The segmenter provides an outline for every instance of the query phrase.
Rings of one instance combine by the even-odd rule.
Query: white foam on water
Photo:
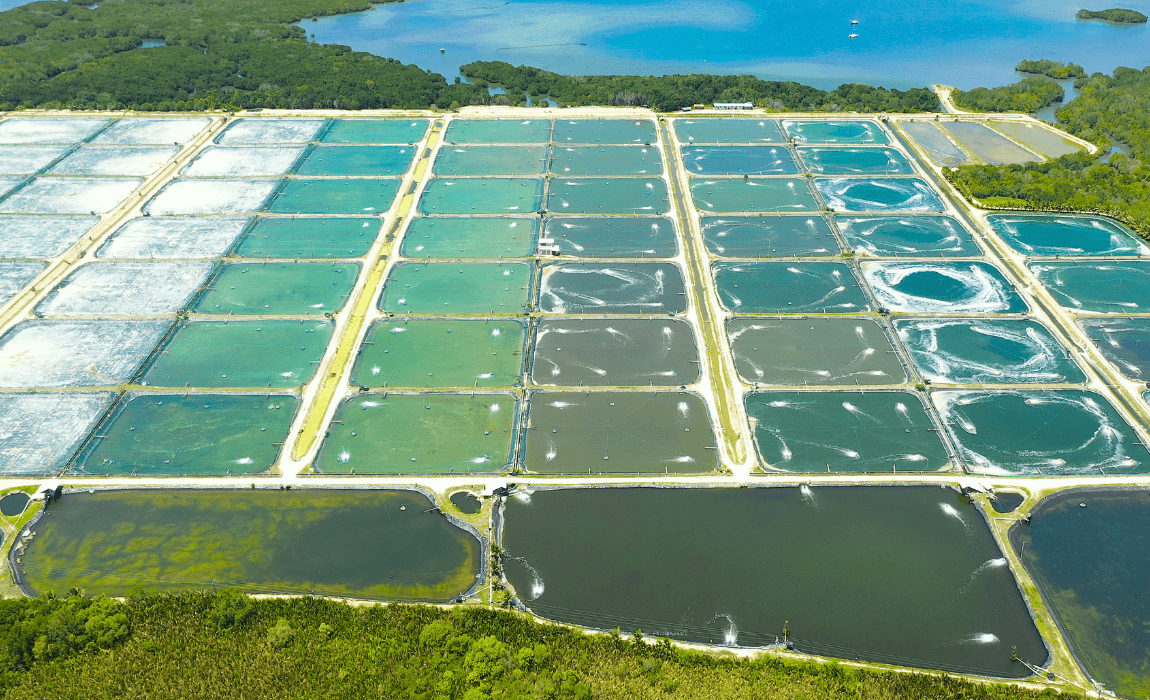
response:
[[[214,266],[212,262],[94,262],[80,266],[49,294],[37,307],[37,312],[44,315],[110,316],[170,315],[179,311],[205,281]]]
[[[0,215],[0,258],[51,258],[62,254],[73,245],[99,221],[99,217],[83,216],[5,215]]]
[[[83,117],[55,118],[15,117],[0,121],[0,144],[51,144],[70,144],[82,142],[111,121],[105,118],[89,118]]]
[[[321,119],[277,118],[264,118],[244,118],[234,121],[216,141],[221,144],[257,144],[306,143],[314,139],[325,120]]]
[[[83,145],[52,168],[49,173],[55,175],[130,176],[151,176],[180,151],[179,146],[103,146]]]
[[[967,644],[976,644],[983,645],[996,643],[1001,640],[993,633],[983,633],[976,633],[960,639],[960,643]]]
[[[0,145],[0,175],[30,175],[40,171],[68,151],[72,147],[63,145]]]
[[[347,463],[351,460],[351,455],[349,451],[345,450],[341,451],[337,457],[337,460],[341,463]]]
[[[907,313],[991,313],[1008,311],[1011,306],[1010,290],[1005,286],[1004,281],[992,276],[984,265],[968,263],[941,264],[937,263],[905,263],[863,262],[862,267],[863,277],[870,286],[880,304],[893,311]],[[964,287],[963,297],[956,299],[944,299],[915,295],[902,291],[898,288],[909,276],[918,274],[937,275],[957,282]]]
[[[100,250],[98,254],[99,258],[148,259],[214,258],[225,255],[250,221],[246,217],[144,217],[133,219],[120,228]]]
[[[257,212],[278,186],[277,180],[201,179],[176,179],[164,187],[144,208],[148,214],[158,215],[223,214]]]
[[[159,342],[172,323],[170,319],[128,320],[26,321],[17,325],[0,340],[0,387],[11,388],[48,387],[52,388],[110,386],[128,381]]]
[[[133,192],[144,180],[137,178],[37,177],[17,192],[11,195],[0,204],[0,213],[103,214],[115,208]]]
[[[253,459],[249,457],[245,457],[235,460],[235,464],[245,465],[249,465],[254,463]]]
[[[830,209],[838,211],[850,211],[854,212],[871,211],[925,212],[943,210],[944,206],[939,196],[923,181],[916,179],[874,179],[842,178],[819,178],[814,181],[816,187]],[[896,194],[900,199],[890,204],[863,198],[856,194],[857,188],[863,186],[878,188]]]
[[[183,169],[182,174],[188,177],[244,177],[277,176],[288,172],[304,151],[303,147],[215,146],[204,149],[193,162]]]
[[[1062,368],[1068,361],[1064,352],[1054,339],[1028,324],[977,320],[943,320],[934,319],[899,324],[899,336],[911,352],[924,377],[934,382],[957,383],[977,383],[988,380],[1009,383],[1056,383],[1069,380]],[[942,349],[938,340],[941,331],[954,326],[967,327],[976,334],[999,341],[995,345],[1013,344],[1019,348],[1018,353],[1024,360],[1011,364],[991,364],[978,361],[963,353],[963,349]]]
[[[42,473],[62,466],[110,405],[114,395],[109,392],[58,392],[54,393],[0,393],[0,414],[4,417],[0,435],[0,475],[16,475]]]
[[[209,126],[211,122],[210,118],[192,117],[133,117],[119,120],[92,139],[89,143],[138,145],[155,144],[183,144],[189,142],[198,134]]]

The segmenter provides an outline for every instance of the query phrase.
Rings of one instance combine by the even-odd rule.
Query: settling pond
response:
[[[252,593],[309,593],[403,600],[446,601],[472,588],[480,569],[483,555],[477,538],[452,524],[420,493],[410,491],[359,490],[120,490],[69,494],[52,504],[48,515],[33,526],[35,534],[21,559],[25,591],[32,595],[78,587],[90,594],[124,595],[137,585],[149,590],[203,589],[214,586],[236,586]]]
[[[764,646],[779,641],[786,622],[797,650],[821,655],[1005,677],[1028,676],[1026,667],[1010,660],[1012,645],[1026,662],[1042,666],[1049,656],[1010,571],[980,512],[951,489],[931,487],[807,487],[797,488],[702,489],[621,488],[553,490],[516,494],[507,500],[503,535],[507,576],[524,603],[542,617],[594,628],[642,629],[644,634],[719,645]]]

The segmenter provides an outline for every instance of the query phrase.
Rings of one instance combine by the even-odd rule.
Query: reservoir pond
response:
[[[701,489],[624,488],[547,490],[517,493],[507,500],[502,540],[507,575],[523,603],[544,618],[599,629],[612,629],[724,646],[765,646],[781,641],[785,624],[797,651],[828,656],[1003,677],[1029,676],[1028,668],[1010,660],[1011,647],[1030,664],[1043,665],[1049,656],[1002,554],[981,513],[953,490],[934,487],[804,487],[799,488]]]

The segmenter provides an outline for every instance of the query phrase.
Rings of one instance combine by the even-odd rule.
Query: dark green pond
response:
[[[767,216],[754,216],[703,217],[701,223],[703,236],[709,252],[713,255],[736,258],[751,257],[830,256],[839,254],[839,246],[825,218],[807,215],[791,216]]]
[[[1136,380],[1144,380],[1150,376],[1150,319],[1138,317],[1128,317],[1112,319],[1092,319],[1079,321],[1083,329],[1106,358],[1113,362],[1124,375]]]
[[[614,628],[719,645],[761,646],[774,643],[787,623],[797,650],[836,657],[1008,677],[1030,675],[1023,665],[1010,661],[1011,648],[1031,664],[1043,664],[1049,656],[1000,551],[979,511],[951,489],[932,487],[741,488],[737,489],[612,488],[541,491],[508,498],[503,536],[507,575],[521,598],[537,615],[602,630]]]
[[[472,588],[483,555],[476,537],[449,523],[422,494],[406,491],[362,490],[242,490],[128,490],[66,495],[52,506],[51,517],[40,521],[22,562],[27,585],[33,594],[79,587],[91,594],[125,595],[137,585],[149,590],[180,590],[235,586],[252,593],[311,593],[405,600],[446,601]]]
[[[670,219],[661,217],[612,217],[550,217],[546,220],[544,237],[553,239],[562,254],[585,258],[622,258],[672,257],[678,252],[678,246],[674,224]]]
[[[542,311],[557,313],[631,313],[662,314],[685,311],[687,307],[685,286],[681,269],[673,263],[640,262],[636,263],[573,263],[544,265],[539,297],[539,306]]]
[[[712,267],[716,288],[721,302],[728,309],[737,313],[851,313],[868,310],[870,305],[849,265],[835,262],[752,262],[748,263],[717,263]]]
[[[990,503],[996,512],[1003,513],[1013,512],[1020,505],[1026,500],[1023,494],[1012,492],[998,492]]]
[[[466,491],[458,491],[451,494],[449,498],[450,502],[458,509],[465,514],[474,514],[479,512],[482,507],[482,502],[473,493]]]
[[[30,500],[29,494],[21,492],[12,492],[0,499],[0,514],[9,517],[14,517],[20,515],[24,510]]]
[[[1045,499],[1033,511],[1029,524],[1018,524],[1010,531],[1011,542],[1059,622],[1074,653],[1092,677],[1111,691],[1128,698],[1145,698],[1150,692],[1150,492],[1145,490],[1093,489],[1063,492]]]
[[[537,328],[532,370],[532,382],[542,385],[585,386],[674,386],[696,382],[699,377],[699,359],[692,328],[688,322],[664,317],[645,319],[544,319]]]

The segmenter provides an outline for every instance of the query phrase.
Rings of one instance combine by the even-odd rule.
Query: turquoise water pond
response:
[[[1121,261],[1102,263],[1047,262],[1030,264],[1030,269],[1062,306],[1073,310],[1098,313],[1144,313],[1150,310],[1150,261]]]
[[[986,218],[996,232],[1014,249],[1027,256],[1129,256],[1150,254],[1150,249],[1125,227],[1109,219],[1093,216],[992,214]]]
[[[808,256],[821,257],[839,254],[839,245],[826,219],[818,216],[804,215],[792,215],[776,216],[766,215],[762,216],[704,216],[701,220],[702,233],[709,253],[722,257],[773,257]]]
[[[743,262],[739,263],[716,263],[712,268],[719,299],[727,309],[737,313],[795,314],[804,313],[853,313],[869,309],[870,305],[849,265],[835,262]]]
[[[544,228],[544,236],[553,240],[562,254],[585,258],[621,258],[673,257],[678,251],[678,241],[673,221],[663,217],[562,217],[547,217]]]
[[[849,248],[859,253],[880,257],[959,256],[979,256],[981,252],[968,231],[957,221],[950,217],[930,215],[895,217],[888,216],[870,217],[835,217],[835,221]]]
[[[796,174],[800,172],[799,167],[791,153],[785,146],[689,146],[683,148],[682,155],[684,166],[689,173],[700,176],[719,175],[781,175]]]

